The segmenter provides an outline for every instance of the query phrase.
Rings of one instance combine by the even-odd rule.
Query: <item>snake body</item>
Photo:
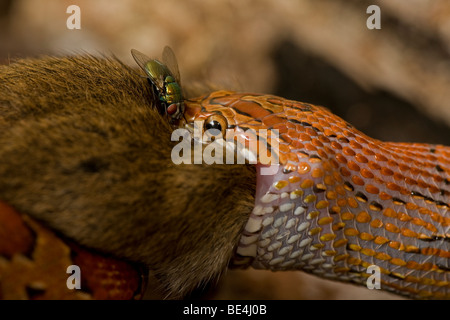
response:
[[[256,204],[243,231],[233,263],[239,266],[275,270],[303,270],[322,277],[365,285],[371,274],[367,269],[372,265],[379,267],[381,288],[399,294],[415,298],[450,298],[450,147],[429,144],[385,142],[370,138],[325,108],[269,95],[243,94],[224,91],[218,91],[194,100],[186,100],[186,122],[200,121],[207,122],[209,117],[224,117],[227,129],[277,129],[279,148],[271,151],[279,160],[278,170],[272,175],[260,175],[263,165],[257,164],[257,181]]]

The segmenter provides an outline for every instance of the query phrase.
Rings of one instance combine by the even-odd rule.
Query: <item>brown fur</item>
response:
[[[240,234],[254,203],[255,173],[253,168],[243,165],[174,165],[170,158],[172,148],[177,142],[170,142],[171,130],[166,121],[152,107],[155,102],[146,79],[115,59],[76,56],[61,58],[46,57],[39,59],[22,60],[9,66],[0,66],[0,198],[23,212],[27,213],[81,244],[131,260],[146,263],[160,280],[167,293],[173,297],[180,297],[201,284],[217,276],[226,267]]]

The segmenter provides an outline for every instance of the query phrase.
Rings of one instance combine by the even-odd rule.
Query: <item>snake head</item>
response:
[[[231,150],[236,151],[237,156],[242,155],[248,163],[263,165],[268,165],[279,164],[279,154],[278,149],[279,141],[278,128],[273,128],[267,129],[267,125],[263,123],[273,114],[273,111],[264,109],[260,103],[251,99],[251,97],[258,97],[258,95],[248,94],[239,94],[228,91],[218,91],[196,99],[185,101],[185,109],[184,118],[179,121],[178,126],[187,129],[194,136],[194,140],[199,141],[204,144],[209,144],[214,136],[214,143],[223,143],[227,150]],[[279,108],[278,112],[282,112],[282,108]]]

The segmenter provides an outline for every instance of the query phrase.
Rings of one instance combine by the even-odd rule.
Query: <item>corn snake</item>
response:
[[[324,108],[269,95],[243,94],[220,91],[192,100],[186,100],[185,120],[180,125],[202,121],[205,130],[219,124],[219,130],[230,129],[277,129],[279,133],[279,149],[270,151],[276,154],[280,164],[275,175],[261,175],[262,166],[258,163],[256,202],[238,245],[233,263],[238,266],[275,270],[302,270],[326,278],[365,285],[368,278],[367,268],[372,265],[378,266],[381,273],[381,288],[413,298],[450,298],[450,147],[427,144],[384,142],[370,138]]]

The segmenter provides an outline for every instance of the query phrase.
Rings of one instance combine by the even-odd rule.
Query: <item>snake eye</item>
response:
[[[228,124],[226,119],[223,115],[214,114],[207,118],[205,122],[204,123],[204,128],[205,132],[211,136],[218,136],[220,133],[224,139],[225,137],[225,132],[227,128]]]

